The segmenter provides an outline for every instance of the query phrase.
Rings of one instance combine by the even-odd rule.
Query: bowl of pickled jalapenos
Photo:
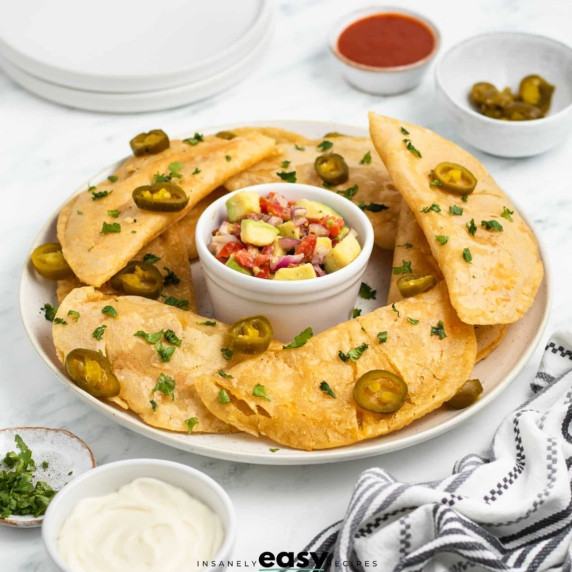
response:
[[[542,153],[563,143],[572,128],[572,48],[553,39],[533,34],[512,32],[496,32],[473,37],[458,44],[446,53],[436,70],[436,85],[444,110],[462,138],[475,147],[491,154],[504,157],[524,157]]]

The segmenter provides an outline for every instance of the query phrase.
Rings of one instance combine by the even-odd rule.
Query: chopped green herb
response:
[[[221,368],[218,372],[217,371],[218,375],[224,378],[228,379],[232,379],[233,377],[232,375],[228,374],[222,369]]]
[[[430,186],[433,187],[435,186],[438,187],[442,186],[442,184],[440,180],[436,179],[432,179],[430,182]]]
[[[291,163],[291,161],[287,160],[283,160],[281,164],[282,168],[287,169]]]
[[[221,350],[222,355],[225,360],[229,360],[232,358],[233,354],[233,350],[229,348],[225,347],[224,346]]]
[[[118,218],[120,214],[120,211],[116,209],[112,209],[114,210],[107,210],[107,214],[111,217],[114,218]]]
[[[357,205],[362,211],[379,212],[384,211],[389,209],[389,207],[384,204],[371,202],[367,204],[363,201],[359,201],[358,205]]]
[[[197,322],[198,325],[202,325],[214,327],[217,326],[217,322],[215,321],[208,320],[201,322]]]
[[[403,127],[401,125],[400,130],[403,135],[408,135],[411,133]]]
[[[419,158],[423,157],[422,156],[420,151],[416,148],[414,146],[411,141],[412,140],[405,138],[407,139],[402,139],[406,146],[406,149]]]
[[[160,391],[166,396],[170,395],[173,401],[175,398],[174,392],[175,386],[175,380],[170,376],[161,373],[157,379],[157,383],[153,389],[151,393],[152,398],[154,396],[155,392]]]
[[[477,227],[473,218],[472,217],[469,223],[466,223],[467,232],[473,236],[474,236],[477,230]]]
[[[118,316],[117,312],[113,306],[107,305],[102,309],[102,313],[110,316],[114,318],[117,318]]]
[[[164,346],[161,340],[154,345],[154,347],[158,354],[161,361],[166,362],[170,362],[172,356],[176,349],[176,346]]]
[[[331,387],[326,381],[322,381],[319,386],[320,390],[331,397],[335,399],[336,398],[336,394],[335,393]]]
[[[510,210],[505,206],[503,206],[503,211],[500,216],[506,219],[511,222],[513,222],[512,214],[513,215],[514,214],[514,210]]]
[[[449,237],[445,235],[435,235],[435,238],[439,244],[444,245],[448,243]]]
[[[183,139],[184,142],[193,146],[198,144],[199,143],[204,141],[204,137],[202,134],[195,132],[194,136],[190,138]]]
[[[155,400],[151,399],[150,401],[151,407],[152,405],[152,410],[155,411],[157,410],[157,404]]]
[[[280,179],[290,183],[296,183],[296,170],[289,172],[282,171],[276,173]]]
[[[468,195],[462,195],[461,199],[463,202],[467,202],[468,200]]]
[[[449,207],[449,213],[450,215],[459,216],[463,214],[463,208],[456,205],[453,205]]]
[[[99,325],[92,333],[92,337],[99,341],[101,340],[104,334],[105,330],[107,326],[105,325]]]
[[[165,266],[163,268],[167,273],[163,279],[163,283],[165,286],[170,285],[177,285],[181,282],[180,281],[179,277],[169,268]]]
[[[144,338],[147,343],[154,344],[156,343],[162,338],[163,334],[163,330],[159,330],[158,332],[152,333],[147,333],[141,330],[139,330],[133,335]]]
[[[157,173],[153,176],[152,183],[152,184],[156,184],[170,182],[172,178],[171,175],[165,175],[158,173]]]
[[[503,227],[502,226],[499,222],[495,220],[491,220],[487,221],[486,220],[482,220],[481,222],[481,226],[487,230],[490,231],[494,231],[499,232],[503,231]]]
[[[178,347],[182,345],[182,341],[176,334],[172,329],[167,329],[163,334],[164,339],[168,342]]]
[[[352,318],[356,318],[360,316],[362,312],[362,310],[358,308],[354,308],[352,312]]]
[[[431,205],[423,208],[420,212],[424,213],[428,213],[432,211],[439,213],[441,212],[441,209],[439,205],[435,203],[434,203]]]
[[[60,318],[55,318],[53,321],[54,324],[65,325],[69,324],[64,319]]]
[[[226,390],[225,389],[221,389],[218,394],[218,402],[222,404],[226,404],[230,402],[231,400]]]
[[[79,216],[83,215],[83,211],[79,210],[76,211],[77,215],[81,215]]]
[[[225,155],[225,158],[227,162],[230,162],[232,159],[233,158],[229,155]]]
[[[358,162],[361,164],[370,164],[372,159],[370,150],[362,157],[362,159]]]
[[[280,450],[279,448],[269,448],[269,451],[272,453],[274,453]]]
[[[174,178],[183,178],[179,171],[185,166],[180,162],[176,161],[168,164],[169,173],[167,175],[156,173],[153,179],[153,184],[163,183],[170,182]]]
[[[256,384],[253,389],[253,395],[259,397],[261,397],[269,401],[271,401],[271,399],[266,393],[265,387],[264,386],[260,384]]]
[[[291,349],[298,348],[306,344],[309,339],[313,336],[313,331],[311,327],[308,327],[296,336],[293,341],[288,344],[283,346],[283,349]]]
[[[104,198],[110,195],[113,191],[109,191],[105,190],[104,191],[100,191],[92,192],[92,199],[93,201]]]
[[[201,170],[197,167],[196,167],[191,174],[194,175],[201,173]]]
[[[345,190],[337,191],[337,193],[350,200],[358,191],[358,186],[357,184],[352,186]]]
[[[386,331],[382,331],[384,332],[379,332],[377,335],[378,340],[379,338],[379,343],[384,343],[387,341],[388,337],[388,332]]]
[[[398,309],[396,307],[394,302],[391,307],[392,307],[392,311],[396,313],[398,317],[400,317],[400,313]]]
[[[303,151],[305,151],[305,147],[297,144],[294,145],[294,146],[296,150]]]
[[[463,253],[462,255],[464,260],[468,263],[470,263],[472,260],[472,255],[469,248],[465,248],[463,249]]]
[[[167,305],[173,306],[182,309],[188,309],[189,305],[189,301],[185,299],[178,299],[172,296],[164,296],[164,303]]]
[[[366,343],[361,344],[361,345],[351,349],[345,354],[340,350],[338,354],[342,361],[347,362],[348,360],[357,361],[361,357],[365,350],[370,346]]]
[[[152,264],[155,262],[162,260],[160,259],[162,258],[158,257],[151,253],[148,253],[144,255],[143,260],[145,263]]]
[[[418,321],[420,320],[412,318],[408,316],[407,319],[408,322],[414,325],[416,325],[420,322]]]
[[[131,230],[131,234],[135,234],[138,232],[135,230]]]
[[[118,178],[118,177],[114,175],[111,175],[106,178],[112,183],[117,182]]]
[[[369,285],[364,282],[362,282],[360,286],[359,295],[362,299],[376,299],[376,290],[373,290]]]
[[[316,146],[321,151],[326,151],[332,148],[333,146],[333,142],[326,140],[324,140]]]
[[[407,274],[412,274],[411,261],[402,260],[402,266],[392,268],[392,275]]]
[[[405,247],[403,248],[409,249],[413,247],[412,243],[406,242],[405,243],[397,245],[395,246]]]
[[[197,417],[192,417],[184,421],[188,428],[188,432],[189,434],[193,432],[194,427],[199,423],[199,421]]]
[[[101,233],[104,234],[117,233],[121,232],[121,225],[118,223],[109,223],[103,222],[102,227]]]
[[[42,461],[41,465],[42,469],[46,470],[49,466],[49,462],[47,461]]]
[[[79,318],[80,317],[80,313],[76,311],[72,310],[69,310],[67,315],[76,322]]]
[[[448,336],[445,332],[443,323],[440,319],[437,326],[432,326],[431,329],[431,333],[432,337],[434,335],[438,336],[441,340]]]

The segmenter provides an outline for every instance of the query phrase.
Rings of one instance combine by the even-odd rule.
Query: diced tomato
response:
[[[242,249],[234,253],[235,259],[241,266],[252,269],[254,266],[254,262],[255,256],[250,253],[245,249]]]
[[[259,278],[269,279],[270,275],[270,269],[268,264],[265,264],[264,266],[258,267],[254,270],[254,275]]]
[[[266,255],[263,253],[258,253],[254,258],[254,266],[256,266],[260,267],[269,262],[270,256],[271,255]]]
[[[261,208],[261,212],[265,214],[268,214],[268,204],[269,202],[267,198],[266,200],[266,197],[261,196],[259,200],[260,208]]]
[[[327,215],[320,220],[320,224],[324,226],[328,229],[330,238],[333,238],[339,235],[344,225],[343,219],[329,215]]]
[[[295,254],[303,254],[305,258],[310,259],[314,251],[316,245],[317,239],[316,235],[310,234],[305,237],[302,240],[295,248]]]
[[[274,253],[274,243],[263,247],[261,253],[263,255],[268,256],[272,256]]]
[[[216,257],[220,262],[226,263],[232,253],[235,253],[243,249],[244,249],[244,245],[240,242],[227,242],[222,248],[219,253]]]

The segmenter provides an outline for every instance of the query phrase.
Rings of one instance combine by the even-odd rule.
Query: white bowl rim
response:
[[[279,192],[283,190],[299,190],[302,199],[305,193],[312,192],[325,197],[322,201],[329,207],[328,200],[335,196],[345,200],[329,191],[316,186],[299,183],[282,183],[276,182],[259,184],[245,187],[224,195],[209,205],[201,215],[196,226],[195,240],[200,261],[203,267],[216,268],[215,272],[238,286],[249,291],[263,292],[269,294],[303,294],[325,290],[348,280],[355,274],[356,268],[366,265],[371,255],[374,239],[374,234],[372,225],[365,213],[351,201],[347,201],[348,210],[361,222],[365,229],[365,236],[357,236],[361,243],[361,250],[358,256],[348,265],[330,274],[307,280],[283,281],[265,280],[237,272],[218,262],[203,241],[201,235],[204,227],[210,224],[209,218],[220,209],[222,204],[227,202],[230,197],[242,192],[254,191],[261,195],[273,191]],[[338,202],[337,197],[333,202]]]
[[[564,42],[543,35],[530,32],[506,31],[494,31],[472,36],[452,46],[441,58],[435,69],[435,78],[437,86],[447,99],[450,102],[458,109],[465,113],[486,123],[507,129],[514,127],[522,130],[536,126],[554,122],[560,120],[563,115],[569,112],[572,107],[572,101],[555,114],[545,116],[545,117],[529,121],[502,121],[482,115],[468,106],[464,107],[455,99],[450,94],[445,88],[443,84],[442,73],[442,68],[444,63],[450,55],[469,44],[482,41],[492,36],[499,37],[530,39],[534,41],[540,40],[546,43],[556,45],[563,48],[569,52],[572,60],[572,47]]]
[[[378,6],[372,5],[360,8],[348,13],[344,16],[338,19],[330,31],[329,36],[329,47],[334,56],[347,65],[364,71],[382,73],[397,73],[406,71],[421,67],[426,64],[435,57],[440,47],[441,41],[441,36],[439,30],[435,24],[424,15],[406,8],[395,6]],[[425,57],[410,64],[398,66],[374,66],[358,63],[343,56],[338,48],[338,41],[343,31],[356,22],[368,16],[377,14],[393,14],[409,16],[419,21],[427,27],[433,35],[434,41],[434,45],[430,53]]]
[[[225,534],[223,543],[217,552],[210,560],[217,562],[227,555],[234,544],[237,530],[236,513],[231,500],[228,494],[219,483],[205,473],[186,464],[167,460],[148,458],[137,458],[115,461],[101,465],[86,472],[71,481],[57,493],[48,506],[42,528],[42,539],[45,547],[50,557],[63,571],[70,570],[57,551],[54,535],[50,535],[49,528],[51,516],[57,508],[65,494],[93,476],[103,473],[114,471],[118,468],[127,467],[167,467],[191,474],[204,485],[213,490],[222,502],[228,517],[228,526],[225,530]]]

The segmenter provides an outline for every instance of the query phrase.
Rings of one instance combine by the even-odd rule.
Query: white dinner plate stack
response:
[[[0,20],[0,65],[12,79],[30,91],[44,98],[72,107],[94,111],[123,113],[153,111],[179,106],[203,99],[225,90],[246,77],[263,54],[271,35],[273,10],[270,0],[99,0],[95,2],[83,2],[76,0],[20,0],[4,3]]]

